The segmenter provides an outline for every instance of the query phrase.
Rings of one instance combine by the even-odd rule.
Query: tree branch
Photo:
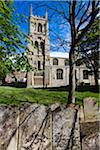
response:
[[[91,26],[95,19],[95,18],[99,11],[99,8],[96,9],[95,5],[95,1],[93,1],[92,4],[92,9],[91,18],[88,24],[83,28],[81,32],[78,36],[75,42],[76,45],[80,40],[81,40],[84,35],[84,33],[86,33]]]
[[[76,13],[75,18],[79,15],[80,11],[84,8],[85,4],[83,5],[82,6],[82,1],[81,1],[77,14]]]
[[[80,21],[77,27],[77,33],[80,27],[83,23],[83,22],[87,21],[87,19],[92,15],[88,15],[84,21],[83,20],[84,17],[88,11],[88,10],[90,6],[90,1],[89,1],[86,9],[80,19]],[[85,6],[85,5],[84,4],[84,6]]]

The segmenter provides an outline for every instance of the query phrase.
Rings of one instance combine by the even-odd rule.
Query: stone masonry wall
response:
[[[79,150],[81,149],[80,144],[80,138],[79,117],[79,112],[77,107],[72,105],[68,107],[63,106],[58,104],[54,104],[48,107],[43,105],[35,104],[29,105],[31,104],[25,104],[19,107],[0,105],[0,150]]]

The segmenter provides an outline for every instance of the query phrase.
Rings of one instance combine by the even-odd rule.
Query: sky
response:
[[[46,11],[47,9],[48,15],[49,28],[50,42],[50,51],[57,52],[61,55],[61,52],[66,53],[64,52],[69,52],[70,38],[71,40],[70,31],[70,27],[67,21],[66,20],[66,16],[67,18],[69,14],[68,5],[65,0],[47,0],[49,1],[45,0],[15,0],[14,3],[15,10],[14,15],[17,18],[18,13],[20,17],[23,15],[29,17],[30,7],[30,5],[32,5],[33,15],[38,16],[45,16]],[[88,0],[82,0],[82,5],[86,4],[80,12],[75,21],[75,25],[77,26],[79,22],[80,18],[85,11],[88,5]],[[22,31],[28,34],[28,20],[25,22],[21,22],[21,25],[19,22],[19,25]],[[76,14],[77,14],[81,1],[79,0],[77,0],[77,5]],[[88,12],[86,15],[88,15],[89,12],[90,14],[91,8],[91,0],[90,0],[90,4]],[[80,29],[84,28],[88,22],[88,21],[84,23],[84,24]],[[57,11],[59,12],[61,13],[57,13]],[[63,14],[62,12],[64,12],[64,16]],[[56,52],[55,54],[57,54]]]
[[[56,14],[50,9],[49,9],[45,6],[46,4],[50,6],[51,7],[52,5],[55,9],[57,6],[59,10],[60,9],[59,2],[55,1],[41,1],[43,0],[37,1],[32,0],[34,1],[26,0],[28,1],[20,0],[15,0],[14,3],[15,10],[14,13],[14,17],[16,17],[16,18],[23,15],[29,17],[30,11],[30,5],[32,5],[33,11],[33,15],[40,16],[44,17],[47,9],[48,15],[49,28],[50,42],[50,51],[56,52],[58,53],[54,53],[51,55],[58,55],[56,56],[62,55],[63,58],[63,54],[60,52],[64,52],[63,53],[70,51],[69,50],[68,44],[66,44],[66,41],[70,42],[70,34],[69,30],[68,25],[67,23],[63,23],[64,21],[61,17]],[[28,20],[25,22],[18,23],[22,31],[28,34]],[[42,5],[42,7],[39,6]]]

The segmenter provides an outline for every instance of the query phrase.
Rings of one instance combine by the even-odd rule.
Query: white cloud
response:
[[[52,52],[51,50],[50,55],[52,57],[56,57],[65,58],[69,58],[69,53],[65,52]]]

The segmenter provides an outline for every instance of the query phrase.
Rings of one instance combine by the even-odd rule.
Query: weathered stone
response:
[[[99,143],[100,137],[99,126],[99,122],[84,122],[86,123],[82,123],[81,126],[81,130],[82,144],[82,150],[99,150],[100,146],[100,141]]]
[[[51,110],[52,111],[53,111],[59,107],[60,107],[60,104],[58,103],[54,104],[53,104],[50,106]]]
[[[71,150],[80,150],[80,134],[79,121],[79,117],[78,110],[73,106],[74,107],[70,106],[68,108],[61,106],[57,104],[47,107],[43,105],[35,104],[32,105],[26,104],[23,105],[18,108],[8,107],[1,108],[3,107],[1,105],[0,110],[1,114],[0,119],[0,146],[0,150],[39,150],[63,150],[67,149]],[[5,128],[3,127],[5,124]]]
[[[5,105],[1,105],[0,108],[0,150],[6,150],[8,145],[9,145],[9,141],[12,136],[13,139],[13,132],[16,130],[17,126],[17,121],[16,123],[18,115],[17,113],[17,109],[14,107],[7,106]],[[14,142],[15,143],[16,143],[15,139]]]
[[[83,106],[80,106],[79,113],[80,122],[84,122],[85,121],[84,110]]]
[[[96,100],[93,98],[89,97],[90,98],[85,98],[84,101],[84,113],[85,121],[91,121],[89,122],[94,121],[98,120],[97,119],[97,114],[99,113],[98,109],[99,111],[98,104],[97,105]]]

